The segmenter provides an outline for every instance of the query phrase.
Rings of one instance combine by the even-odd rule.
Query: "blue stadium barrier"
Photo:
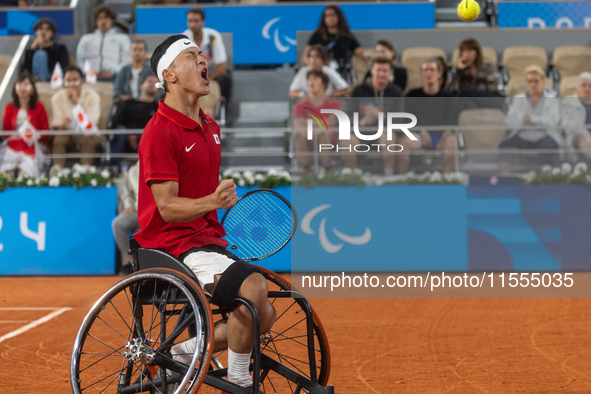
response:
[[[14,188],[0,192],[0,275],[101,275],[114,273],[115,247],[110,223],[116,215],[117,195],[117,188],[83,188],[79,190],[73,187],[60,187],[58,188]]]
[[[359,271],[366,272],[417,271],[480,271],[503,270],[514,271],[590,270],[591,245],[586,238],[591,232],[591,213],[587,207],[591,192],[591,188],[583,186],[534,186],[488,187],[453,185],[386,186],[361,188],[323,187],[308,189],[296,187],[292,189],[292,202],[300,215],[300,225],[291,245],[291,267],[293,271]]]
[[[591,211],[588,207],[591,196],[591,188],[584,186],[498,186],[418,185],[412,186],[283,188],[276,189],[291,200],[297,210],[300,222],[292,243],[260,264],[275,271],[353,271],[360,272],[449,271],[577,271],[590,270],[591,243],[587,241],[591,230]],[[14,188],[0,193],[0,275],[98,275],[114,273],[115,247],[110,223],[116,214],[116,188],[55,188]],[[244,194],[248,189],[238,188],[238,195]]]
[[[234,42],[234,65],[250,65],[296,63],[296,30],[315,30],[326,4],[314,4],[312,5],[292,5],[203,7],[206,13],[206,26],[217,30],[222,33],[232,33]],[[433,2],[423,3],[408,3],[344,4],[340,5],[352,30],[434,29],[435,25],[435,6]],[[186,29],[186,12],[192,7],[138,7],[136,11],[137,34],[178,34]]]
[[[555,28],[591,27],[591,1],[568,1],[518,2],[506,1],[498,3],[498,26],[501,28]]]
[[[50,10],[45,9],[41,10],[29,10],[15,9],[11,10],[0,11],[0,36],[15,36],[28,34],[34,36],[33,26],[38,19],[43,18],[49,18],[54,22],[57,28],[57,35],[70,35],[74,34],[74,12],[72,9]]]

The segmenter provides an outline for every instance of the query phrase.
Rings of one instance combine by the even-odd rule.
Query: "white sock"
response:
[[[196,345],[196,338],[194,337],[188,340],[175,345],[171,347],[171,352],[174,360],[181,362],[188,365],[191,363],[193,355],[195,351]]]
[[[247,353],[236,353],[229,349],[228,350],[228,370],[227,377],[229,382],[236,384],[243,387],[247,387],[252,385],[252,379],[249,373],[249,369],[251,356],[251,352]]]

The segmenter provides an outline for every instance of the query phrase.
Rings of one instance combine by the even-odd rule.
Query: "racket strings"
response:
[[[292,213],[287,206],[283,208],[275,201],[270,197],[275,197],[271,195],[265,196],[260,193],[252,195],[241,201],[241,207],[236,211],[242,214],[236,216],[237,225],[242,225],[244,230],[249,236],[243,238],[244,246],[248,251],[249,254],[265,254],[273,250],[277,245],[281,245],[284,241],[286,231],[291,232],[291,226],[277,227],[278,222],[277,218],[282,216],[286,218]],[[290,211],[285,213],[285,208]],[[281,200],[281,205],[285,205]],[[277,208],[274,210],[269,208]]]
[[[232,252],[242,259],[258,259],[266,257],[280,249],[290,239],[294,229],[295,217],[290,206],[281,198],[270,192],[256,192],[243,197],[228,213],[224,220],[223,224],[228,234],[225,238],[232,244]]]

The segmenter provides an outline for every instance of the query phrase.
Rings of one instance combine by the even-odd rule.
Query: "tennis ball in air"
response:
[[[457,8],[458,15],[464,20],[469,21],[473,20],[478,17],[480,11],[480,7],[477,1],[473,0],[462,0]]]

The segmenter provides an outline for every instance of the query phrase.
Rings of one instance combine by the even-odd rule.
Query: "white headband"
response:
[[[198,49],[200,48],[194,43],[187,38],[181,38],[170,45],[167,49],[165,53],[158,62],[157,70],[158,74],[157,76],[161,82],[156,83],[155,87],[159,89],[164,89],[164,84],[163,71],[169,67],[180,53],[189,48],[194,47]]]

